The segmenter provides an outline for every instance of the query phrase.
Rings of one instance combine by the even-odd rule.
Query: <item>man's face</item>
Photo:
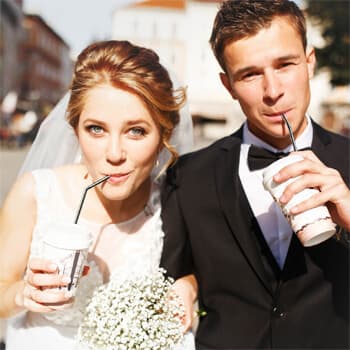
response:
[[[263,29],[253,36],[234,41],[226,46],[224,52],[227,74],[221,73],[221,80],[234,99],[237,99],[247,119],[249,129],[257,136],[266,142],[280,149],[285,148],[290,142],[288,131],[281,118],[281,113],[285,114],[292,127],[295,137],[298,137],[307,125],[305,115],[310,99],[309,79],[313,76],[315,61],[314,49],[310,49],[305,53],[300,36],[286,18],[275,18],[268,29]]]

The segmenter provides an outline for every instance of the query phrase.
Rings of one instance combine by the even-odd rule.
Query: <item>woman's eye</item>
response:
[[[87,126],[88,131],[92,133],[93,134],[97,134],[95,135],[99,134],[98,135],[103,133],[103,128],[97,125],[89,125],[91,126]]]
[[[146,133],[144,128],[138,127],[134,127],[130,129],[129,132],[132,136],[136,137],[140,136],[144,136],[145,134]]]

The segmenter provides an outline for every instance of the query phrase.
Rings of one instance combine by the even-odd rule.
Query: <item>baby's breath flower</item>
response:
[[[93,295],[87,307],[83,321],[78,330],[78,340],[86,345],[91,349],[98,350],[133,349],[137,350],[141,349],[164,350],[170,349],[182,339],[183,329],[181,321],[185,314],[184,308],[178,297],[172,290],[173,279],[163,277],[165,270],[159,268],[154,274],[133,276],[126,279],[113,279],[109,283],[98,288]]]

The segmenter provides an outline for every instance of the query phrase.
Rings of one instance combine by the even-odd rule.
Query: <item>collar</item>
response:
[[[242,144],[252,144],[256,146],[264,148],[273,152],[289,152],[293,151],[292,144],[281,150],[276,148],[265,142],[256,136],[250,131],[248,126],[246,121],[243,126],[243,139]],[[299,137],[295,141],[298,149],[309,147],[311,147],[312,143],[313,135],[313,126],[311,122],[311,118],[306,114],[307,121],[307,125],[305,129]]]

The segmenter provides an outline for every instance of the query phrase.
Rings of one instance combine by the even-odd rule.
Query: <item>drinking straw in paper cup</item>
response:
[[[83,193],[77,212],[74,223],[77,224],[86,196],[88,190],[96,186],[110,178],[110,175],[108,175],[94,182],[90,185],[86,187]],[[70,290],[72,286],[74,275],[75,277],[77,266],[78,268],[78,264],[80,257],[80,252],[78,249],[75,254],[70,277],[71,277],[71,281],[69,285],[68,286],[68,290]]]
[[[71,280],[68,286],[59,287],[59,289],[64,289],[71,290],[73,295],[74,295],[86,261],[89,248],[92,242],[92,235],[89,229],[83,226],[74,223],[60,222],[52,222],[41,228],[44,232],[43,258],[53,261],[58,267],[59,274],[62,275],[70,276]],[[75,265],[74,272],[73,271],[73,265]],[[74,259],[78,256],[77,260]]]
[[[326,206],[321,206],[313,208],[296,215],[290,214],[290,208],[309,198],[319,191],[316,189],[308,188],[294,195],[290,201],[283,206],[279,201],[279,199],[283,193],[288,184],[294,181],[298,178],[292,178],[282,183],[278,183],[274,182],[273,177],[276,173],[286,166],[303,159],[303,157],[297,154],[293,154],[276,161],[266,168],[263,173],[263,184],[266,190],[268,190],[276,202],[278,203],[289,222],[293,230],[297,235],[299,239],[304,246],[312,246],[320,243],[334,235],[336,231],[335,226],[332,220],[329,212]]]
[[[59,270],[59,274],[70,276],[70,283],[65,287],[58,287],[61,289],[65,288],[73,293],[74,295],[84,268],[86,261],[89,248],[92,242],[92,234],[87,228],[77,223],[84,203],[87,191],[97,185],[107,180],[110,176],[108,175],[98,180],[85,188],[77,212],[74,223],[58,222],[52,222],[42,229],[44,230],[44,240],[43,257],[54,261],[57,265]]]

